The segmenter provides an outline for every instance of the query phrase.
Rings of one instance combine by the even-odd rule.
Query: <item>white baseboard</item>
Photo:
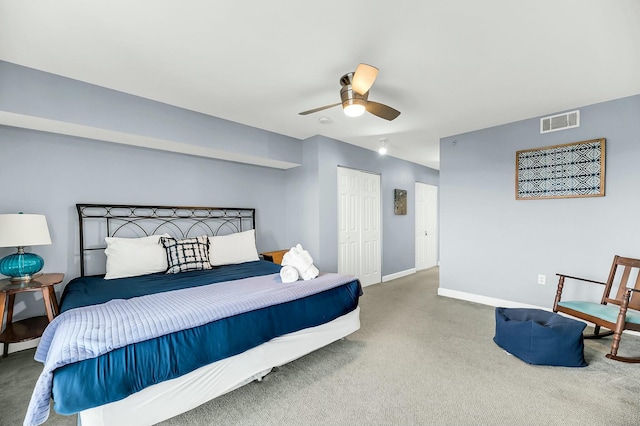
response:
[[[534,305],[525,304],[518,302],[484,296],[442,288],[438,288],[438,295],[440,296],[463,300],[495,307],[518,308],[523,308],[538,309],[551,312],[553,308],[542,307]],[[558,314],[565,316],[584,322],[590,326],[594,325],[586,321],[566,315],[563,312]],[[626,330],[623,332],[631,335],[640,336],[640,332],[630,331],[632,330]]]
[[[550,311],[553,309],[511,301],[479,295],[453,290],[443,288],[439,287],[438,290],[438,295],[440,296],[463,300],[482,304],[496,307],[519,308],[541,309],[543,310]]]
[[[398,272],[396,273],[387,275],[382,277],[382,282],[385,282],[396,279],[416,273],[416,268],[412,268],[407,270]]]

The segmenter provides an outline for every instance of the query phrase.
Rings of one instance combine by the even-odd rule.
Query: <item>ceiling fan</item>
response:
[[[342,105],[344,113],[348,116],[353,117],[360,116],[366,111],[379,117],[391,121],[398,117],[401,113],[393,108],[380,103],[368,100],[369,91],[377,76],[378,72],[377,68],[366,64],[360,63],[355,72],[348,73],[342,76],[340,80],[342,87],[340,91],[341,102],[328,105],[299,113],[299,115],[305,115],[317,112],[340,105]]]

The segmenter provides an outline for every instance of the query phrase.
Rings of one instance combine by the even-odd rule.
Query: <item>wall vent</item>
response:
[[[572,128],[579,127],[580,123],[580,115],[579,110],[569,112],[546,117],[540,119],[540,132],[545,133]]]

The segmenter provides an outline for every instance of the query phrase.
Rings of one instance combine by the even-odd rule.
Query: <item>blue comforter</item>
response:
[[[212,270],[205,270],[169,275],[162,272],[148,275],[110,280],[106,280],[101,276],[80,277],[73,280],[66,286],[60,302],[60,309],[61,313],[73,308],[104,303],[113,299],[128,299],[135,297],[191,287],[241,279],[251,276],[258,276],[276,273],[280,272],[280,265],[265,261],[257,261],[216,267]]]
[[[114,351],[97,350],[94,356],[79,356],[75,363],[59,365],[53,370],[53,391],[54,407],[59,413],[69,414],[121,399],[150,385],[174,378],[207,364],[242,352],[281,335],[328,322],[355,309],[361,292],[359,281],[351,279],[336,287],[326,288],[307,294],[302,293],[249,306],[237,297],[240,284],[250,280],[254,288],[246,295],[263,292],[261,284],[243,277],[268,274],[266,281],[275,281],[277,292],[284,293],[288,291],[273,271],[279,269],[278,265],[260,261],[219,268],[214,271],[197,271],[175,275],[158,274],[117,280],[104,280],[98,277],[87,277],[74,280],[69,284],[61,301],[61,310],[69,315],[90,312],[93,316],[97,308],[108,306],[124,306],[150,303],[149,299],[157,299],[167,304],[186,291],[199,295],[195,299],[205,307],[216,305],[224,313],[190,325],[141,337],[134,343],[128,341],[114,346]],[[202,302],[211,289],[216,291],[225,287],[231,289],[229,299],[244,307],[236,311],[218,303],[219,297],[215,296],[208,302]],[[86,343],[82,340],[72,352],[84,352]],[[297,292],[301,286],[308,287],[308,282],[299,281],[291,290]],[[100,304],[109,300],[114,300],[99,307],[82,308],[96,303]],[[109,329],[115,328],[124,320],[115,319]],[[134,321],[127,329],[143,328]],[[181,290],[206,285],[202,290]],[[179,311],[182,301],[170,310]],[[160,293],[171,291],[169,298]],[[150,293],[158,296],[138,297]],[[147,312],[146,304],[141,312]]]

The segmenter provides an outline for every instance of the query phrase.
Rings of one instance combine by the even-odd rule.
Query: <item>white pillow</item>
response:
[[[160,237],[170,237],[167,234],[136,238],[105,237],[107,245],[105,252],[107,258],[105,279],[112,279],[136,276],[166,271],[168,267],[166,252],[163,246],[159,244]]]
[[[209,259],[212,266],[217,266],[231,264],[235,264],[259,260],[255,242],[255,229],[223,236],[217,236],[209,237]]]

